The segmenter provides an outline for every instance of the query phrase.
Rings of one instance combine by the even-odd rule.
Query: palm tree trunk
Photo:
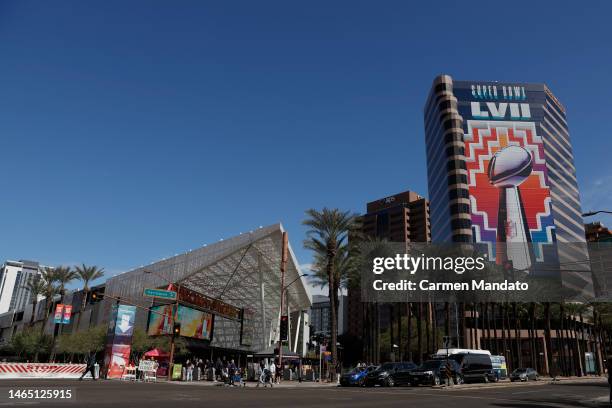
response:
[[[515,334],[514,338],[516,350],[516,367],[522,367],[522,354],[520,338],[520,332],[521,328],[520,321],[517,310],[517,305],[515,301],[512,306],[514,324],[515,328]]]
[[[449,302],[445,302],[444,306],[445,320],[445,334],[446,338],[451,336],[450,331],[451,333],[451,321],[450,310],[450,306]]]
[[[423,355],[422,332],[423,307],[422,301],[418,303],[417,327],[417,349],[418,353],[417,357],[419,364],[421,364]]]
[[[402,334],[403,336],[402,329],[402,309],[401,304],[397,307],[398,329],[398,348],[397,348],[399,356],[399,361],[403,361],[403,343]]]
[[[492,350],[495,354],[500,354],[499,349],[497,331],[496,307],[496,303],[491,303],[492,328],[493,333]]]
[[[426,306],[426,315],[425,326],[426,343],[425,341],[426,346],[425,349],[428,356],[431,354],[430,346],[431,346],[430,340],[431,314],[431,303],[427,301]]]
[[[507,348],[506,330],[505,309],[505,304],[502,303],[501,305],[500,303],[501,321],[502,346],[503,348],[502,354],[507,357],[507,362],[510,367],[511,365],[511,356],[507,353],[508,347]]]
[[[556,375],[556,371],[553,365],[552,351],[551,332],[550,302],[546,302],[544,305],[544,311],[545,329],[544,333],[545,337],[547,353],[546,352],[549,371],[549,375],[554,378]]]
[[[394,313],[394,309],[393,304],[388,304],[389,310],[389,331],[390,337],[389,335],[390,347],[390,353],[394,353],[394,346],[395,342],[394,331],[394,322],[395,318]],[[393,361],[395,361],[395,355],[393,354]]]
[[[564,310],[564,305],[562,301],[559,305],[559,330],[560,354],[562,362],[561,367],[562,371],[565,376],[569,375],[569,371],[567,366],[566,347],[565,343],[564,324],[565,315]]]
[[[438,351],[437,350],[439,346],[438,338],[437,317],[437,312],[436,303],[432,303],[432,327],[433,341],[432,348],[434,353]]]
[[[330,242],[327,248],[327,272],[330,304],[331,336],[331,355],[332,359],[331,363],[332,367],[331,371],[331,381],[335,383],[335,372],[337,364],[337,300],[336,302],[337,295],[337,291],[336,287],[334,265],[336,250],[334,243]]]
[[[31,316],[30,318],[29,327],[33,327],[34,325],[35,318],[36,312],[36,308],[38,303],[37,300],[37,295],[34,295],[33,301],[32,303],[33,307]]]
[[[411,361],[413,360],[412,349],[412,303],[408,303],[407,306],[407,335],[406,350],[405,355],[409,358],[407,359]]]

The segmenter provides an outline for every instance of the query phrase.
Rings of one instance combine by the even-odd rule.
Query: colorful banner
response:
[[[54,322],[55,324],[59,324],[63,322],[63,315],[64,305],[62,304],[57,304],[56,307],[54,315]]]
[[[148,329],[147,333],[152,336],[157,335],[172,334],[172,317],[174,305],[161,305],[152,307],[149,316]]]
[[[114,304],[112,308],[107,335],[107,342],[105,351],[104,366],[106,370],[106,378],[110,379],[117,378],[121,378],[125,367],[129,362],[133,330],[135,322],[136,306],[122,304],[118,305]]]
[[[181,325],[180,335],[183,336],[206,340],[211,340],[212,331],[213,315],[209,313],[204,312],[181,305],[179,305],[177,317],[178,321]]]
[[[65,324],[69,324],[71,319],[72,309],[72,305],[64,305],[64,310],[62,323]]]
[[[514,269],[525,270],[533,268],[535,262],[543,262],[542,245],[526,245],[530,243],[542,244],[555,242],[555,238],[548,170],[545,159],[543,133],[539,108],[541,95],[522,84],[502,85],[496,83],[476,84],[460,83],[456,89],[462,102],[459,108],[464,121],[465,162],[469,195],[469,201],[473,237],[475,242],[489,244],[489,257],[499,263],[512,261]]]
[[[181,305],[179,305],[176,319],[176,323],[180,323],[181,326],[180,335],[205,340],[211,340],[214,316],[210,313],[204,312]],[[171,334],[173,321],[172,316],[174,305],[163,305],[153,307],[149,316],[148,335],[158,335]]]
[[[131,351],[131,344],[114,344],[107,348],[107,352],[105,356],[105,364],[107,368],[107,373],[106,378],[109,379],[121,378],[126,366],[128,365]]]

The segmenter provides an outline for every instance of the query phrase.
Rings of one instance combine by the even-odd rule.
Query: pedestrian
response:
[[[274,360],[273,358],[271,362],[269,365],[270,377],[271,375],[272,382],[277,383],[276,371],[276,367],[277,368]]]
[[[186,368],[185,377],[185,381],[192,381],[193,375],[193,366],[192,362],[188,359],[185,364]]]
[[[236,366],[233,359],[228,363],[228,368],[227,368],[229,380],[229,385],[234,385],[234,381],[236,373]]]
[[[84,371],[78,381],[82,381],[84,377],[88,372],[91,373],[92,378],[94,381],[98,379],[95,378],[95,373],[96,357],[94,352],[90,353],[86,360],[86,366],[85,371]]]
[[[218,357],[214,368],[215,372],[213,374],[213,378],[215,378],[215,381],[219,379],[221,379],[223,366],[221,359]]]

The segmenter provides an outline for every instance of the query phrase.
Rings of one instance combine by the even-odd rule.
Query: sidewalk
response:
[[[284,381],[279,384],[274,384],[272,388],[324,388],[337,387],[338,383],[331,383],[325,382],[321,383],[309,381],[300,382],[296,381]],[[230,386],[220,382],[206,381],[192,381],[188,382],[184,381],[171,381],[173,382],[164,381],[164,383],[169,383],[178,385],[212,387],[230,387]],[[253,388],[257,387],[258,382],[254,381],[250,381],[246,383],[246,388]],[[258,388],[264,388],[262,384]]]
[[[589,376],[577,377],[571,376],[573,377],[558,377],[554,380],[550,377],[540,377],[539,381],[516,382],[512,382],[508,379],[500,381],[496,383],[470,383],[459,385],[432,387],[450,391],[454,390],[458,391],[474,389],[489,388],[496,388],[517,386],[533,386],[548,385],[553,384],[558,385],[587,382],[607,382],[607,377],[601,376]]]

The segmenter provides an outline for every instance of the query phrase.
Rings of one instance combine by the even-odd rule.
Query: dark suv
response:
[[[414,363],[410,362],[389,362],[383,364],[375,370],[367,374],[365,381],[365,386],[370,387],[377,385],[384,386],[395,386],[395,381],[392,376],[396,373],[402,370],[409,370],[415,367]]]
[[[490,355],[486,354],[472,353],[466,353],[464,354],[454,354],[449,357],[453,359],[461,365],[461,372],[465,382],[478,381],[486,382],[499,380],[495,373],[492,364]]]
[[[422,365],[410,372],[408,380],[411,386],[424,385],[440,385],[447,381],[449,371],[450,369],[450,377],[455,384],[459,384],[463,382],[463,378],[459,364],[454,359],[436,359],[425,361]]]

